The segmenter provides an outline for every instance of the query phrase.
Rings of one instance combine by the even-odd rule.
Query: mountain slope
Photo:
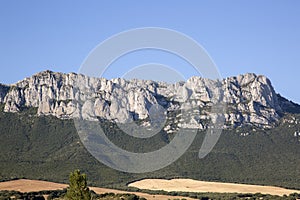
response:
[[[123,187],[129,182],[144,178],[172,178],[179,177],[192,178],[200,180],[209,180],[244,183],[274,185],[300,189],[300,146],[299,126],[300,115],[287,116],[281,120],[280,124],[275,128],[268,130],[257,129],[253,132],[253,127],[244,127],[224,131],[212,152],[202,160],[198,159],[198,152],[204,136],[205,132],[200,131],[189,150],[176,162],[165,168],[151,173],[141,174],[131,174],[119,172],[109,168],[99,162],[88,153],[81,143],[72,120],[63,120],[50,116],[31,116],[30,110],[20,113],[0,113],[0,132],[1,136],[0,145],[0,179],[5,180],[13,178],[24,178],[48,180],[63,182],[67,182],[69,172],[78,168],[89,174],[90,183],[100,186]],[[160,148],[168,142],[165,138],[172,139],[170,134],[161,133],[155,138],[149,138],[148,140],[136,139],[123,133],[116,126],[112,129],[107,129],[107,136],[117,145],[124,149],[137,152],[150,151]],[[107,128],[115,125],[107,124]]]
[[[205,180],[258,184],[274,185],[300,189],[300,124],[299,105],[295,104],[276,94],[269,80],[264,77],[251,74],[224,79],[221,84],[225,95],[213,96],[217,90],[211,90],[218,83],[197,77],[191,79],[186,83],[179,83],[171,85],[149,81],[127,81],[120,79],[110,81],[103,79],[95,79],[73,74],[63,74],[46,71],[12,85],[0,85],[0,156],[0,180],[19,178],[42,179],[63,182],[67,182],[70,171],[79,168],[88,174],[90,182],[98,186],[115,187],[125,187],[126,183],[143,178],[172,178],[181,177]],[[202,120],[196,121],[199,126],[198,133],[192,145],[183,156],[166,168],[151,173],[139,174],[132,174],[120,172],[107,167],[91,156],[81,143],[72,119],[75,113],[66,114],[71,105],[77,102],[81,111],[84,105],[80,105],[80,101],[94,96],[91,106],[99,106],[99,102],[107,102],[105,109],[98,113],[102,115],[100,122],[92,121],[92,123],[100,123],[108,138],[119,147],[132,152],[147,152],[156,150],[168,144],[176,133],[165,130],[161,130],[157,135],[146,139],[133,137],[123,133],[115,123],[121,120],[106,113],[114,113],[114,109],[120,112],[123,108],[114,107],[112,100],[117,94],[125,98],[130,99],[131,90],[135,96],[133,102],[128,101],[129,106],[124,108],[128,115],[139,122],[147,121],[149,113],[147,106],[157,102],[168,111],[169,123],[176,123],[177,116],[182,96],[177,94],[188,94],[191,101],[197,105],[200,111],[193,116],[209,115],[210,110],[207,109],[214,99],[221,96],[228,104],[226,120],[226,128],[211,153],[203,159],[198,158],[199,150],[206,132]],[[92,86],[93,93],[76,89],[75,84],[70,84],[71,76],[80,77],[84,83],[80,86]],[[143,102],[138,106],[134,106],[136,102]],[[85,116],[80,111],[78,117]],[[95,115],[89,115],[93,120]],[[132,111],[130,106],[136,110]]]

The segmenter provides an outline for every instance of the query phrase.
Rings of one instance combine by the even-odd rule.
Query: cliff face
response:
[[[168,127],[175,123],[179,126],[193,128],[206,128],[205,120],[211,117],[210,109],[214,102],[220,101],[226,103],[227,107],[225,118],[227,126],[238,126],[244,124],[250,124],[261,127],[272,127],[280,117],[279,114],[283,112],[282,105],[269,80],[264,76],[258,76],[254,74],[248,74],[227,78],[221,81],[215,81],[199,77],[193,77],[185,82],[170,84],[159,82],[143,80],[131,80],[117,79],[107,80],[103,78],[95,78],[73,73],[65,74],[48,71],[44,71],[11,85],[0,85],[0,103],[5,104],[4,112],[19,112],[25,107],[34,107],[38,108],[37,115],[53,115],[59,118],[83,118],[89,120],[95,120],[98,118],[120,122],[124,122],[132,120],[148,120],[152,105],[158,104],[164,108],[166,113],[173,113],[172,116],[168,115],[167,119]],[[187,103],[192,106],[189,122],[182,122],[178,117],[180,114],[180,110],[187,106]]]

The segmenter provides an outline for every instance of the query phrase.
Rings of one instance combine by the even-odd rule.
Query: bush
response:
[[[67,190],[66,198],[70,200],[89,200],[91,199],[91,195],[88,187],[87,186],[86,174],[81,174],[80,170],[76,170],[70,174],[70,179],[69,177],[70,184]]]

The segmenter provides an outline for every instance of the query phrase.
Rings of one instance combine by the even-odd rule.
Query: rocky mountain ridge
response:
[[[147,126],[151,125],[150,116],[154,106],[159,106],[158,111],[164,113],[166,120],[165,130],[170,131],[179,127],[206,129],[214,114],[212,111],[215,103],[222,102],[226,104],[226,110],[224,111],[225,123],[224,127],[234,127],[248,124],[264,128],[270,128],[274,126],[286,110],[295,108],[299,109],[298,105],[289,101],[275,93],[274,89],[269,79],[261,75],[256,75],[251,73],[234,77],[230,77],[222,80],[211,80],[199,77],[192,77],[185,82],[170,84],[148,80],[126,80],[121,78],[109,80],[102,78],[98,78],[88,77],[81,74],[70,73],[66,74],[49,71],[44,71],[11,85],[6,85],[0,84],[0,103],[4,105],[4,112],[20,112],[24,108],[29,107],[33,107],[37,108],[37,115],[52,115],[62,119],[77,118],[81,118],[89,120],[94,120],[103,119],[123,123],[131,121],[143,121],[143,125]],[[188,120],[181,118],[182,114],[182,109],[189,113]]]

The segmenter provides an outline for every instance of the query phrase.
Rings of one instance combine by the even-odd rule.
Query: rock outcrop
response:
[[[269,128],[275,125],[283,111],[281,105],[283,105],[273,88],[270,81],[264,76],[252,74],[240,75],[236,77],[230,77],[220,81],[216,81],[198,77],[193,77],[184,82],[179,82],[174,84],[170,84],[148,80],[132,80],[116,79],[108,80],[104,78],[95,78],[73,73],[65,74],[48,71],[44,71],[11,85],[0,85],[0,103],[5,104],[4,108],[4,112],[19,112],[26,107],[34,107],[38,108],[37,115],[52,115],[62,119],[69,118],[81,118],[89,120],[103,119],[123,123],[138,120],[149,120],[149,113],[153,105],[159,105],[164,108],[167,120],[165,128],[168,132],[174,124],[179,127],[206,129],[208,125],[208,121],[213,118],[213,108],[215,104],[221,102],[225,103],[227,108],[224,112],[225,120],[225,126],[230,127],[240,126],[246,124]],[[183,109],[189,115],[188,120],[180,118]]]

